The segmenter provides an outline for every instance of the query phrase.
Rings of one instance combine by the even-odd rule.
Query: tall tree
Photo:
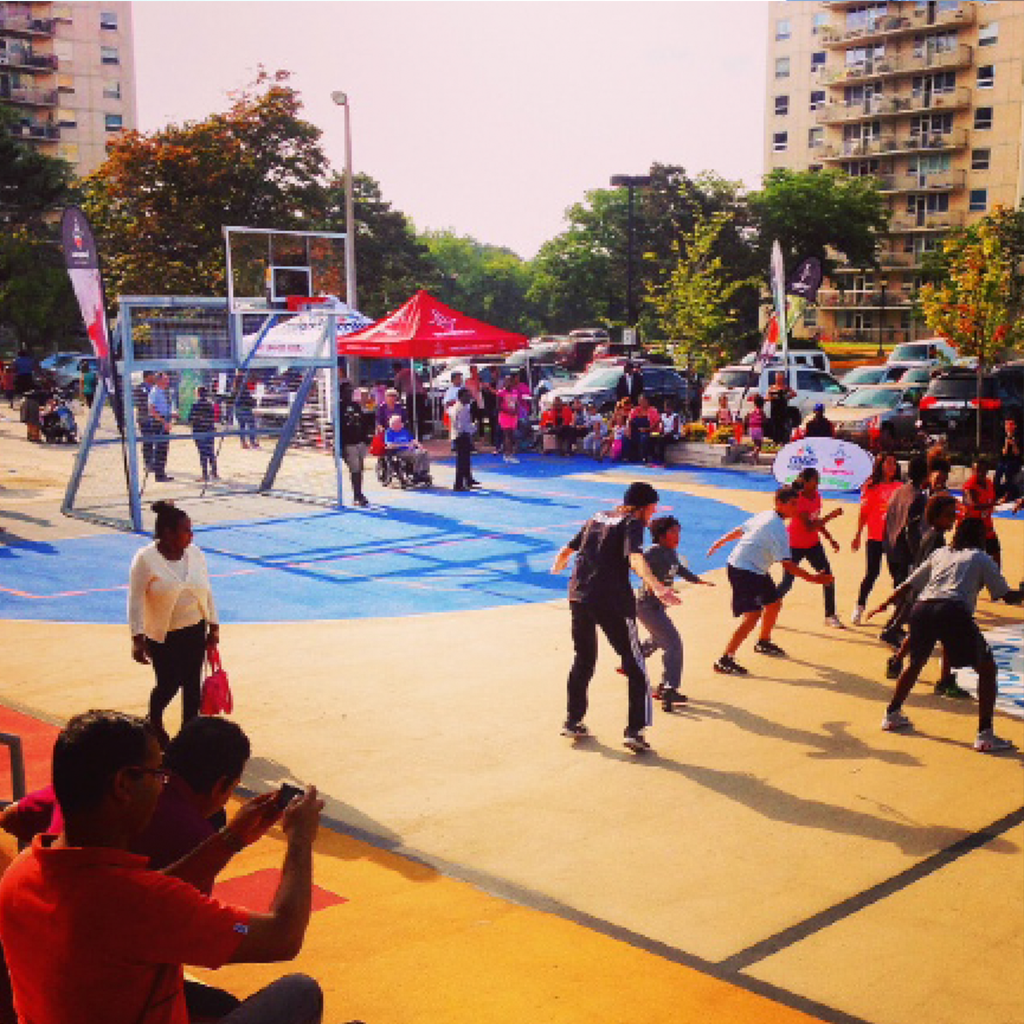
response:
[[[301,118],[301,102],[297,92],[287,84],[289,72],[266,73],[262,68],[255,84],[235,95],[228,111],[211,115],[204,121],[173,125],[149,134],[129,132],[115,140],[105,163],[84,182],[85,210],[92,220],[104,258],[110,293],[223,295],[226,281],[221,226],[229,224],[288,229],[308,228],[324,207],[327,161],[320,144],[321,130]]]

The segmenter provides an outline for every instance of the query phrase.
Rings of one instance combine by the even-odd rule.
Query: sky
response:
[[[408,0],[296,2],[177,2],[145,0],[133,4],[139,125],[142,132],[204,117],[229,105],[228,93],[253,81],[258,66],[293,71],[307,119],[322,129],[324,149],[336,170],[344,168],[343,110],[329,99],[335,89],[349,94],[354,169],[379,181],[385,199],[412,219],[418,230],[450,230],[531,258],[543,242],[565,230],[564,211],[593,188],[606,188],[613,174],[644,174],[653,162],[682,165],[691,175],[706,169],[756,187],[762,173],[767,3],[729,0],[507,2]]]

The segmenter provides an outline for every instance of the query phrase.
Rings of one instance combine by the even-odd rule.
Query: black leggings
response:
[[[826,553],[822,544],[819,543],[812,548],[791,548],[791,559],[796,565],[806,559],[817,572],[831,573],[831,567]],[[835,582],[823,586],[824,595],[825,615],[830,618],[836,614]],[[778,597],[783,599],[792,587],[795,577],[785,571],[778,589]]]
[[[149,719],[153,724],[163,728],[162,720],[165,709],[180,689],[182,693],[182,726],[199,715],[202,671],[206,652],[206,622],[202,621],[192,626],[169,632],[162,643],[147,638],[146,645],[156,676],[156,684],[150,696]]]
[[[613,649],[619,657],[628,681],[629,710],[627,732],[637,733],[651,723],[651,702],[648,679],[634,618],[629,618],[612,609],[571,600],[572,632],[575,656],[568,678],[567,721],[577,724],[583,720],[588,708],[587,689],[596,667],[598,647],[597,628],[601,628]]]
[[[866,543],[865,553],[866,557],[866,570],[860,586],[857,603],[858,607],[866,607],[868,597],[880,573],[883,555],[883,541],[869,539]]]

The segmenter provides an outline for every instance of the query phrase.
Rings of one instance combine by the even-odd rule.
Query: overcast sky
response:
[[[354,168],[379,180],[385,199],[412,218],[418,229],[448,229],[532,257],[541,243],[564,229],[563,211],[590,189],[606,187],[611,174],[644,173],[653,161],[683,165],[691,174],[708,169],[755,186],[762,172],[763,100],[768,3],[742,0],[676,0],[672,2],[390,2],[173,2],[146,0],[133,4],[140,129],[148,131],[227,108],[227,93],[253,80],[257,65],[291,70],[305,104],[305,116],[324,131],[324,146],[335,168],[343,168],[343,113],[328,98],[336,88],[347,92],[351,101]]]

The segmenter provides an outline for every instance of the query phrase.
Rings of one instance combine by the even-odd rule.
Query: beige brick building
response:
[[[33,144],[49,155],[67,158],[80,176],[90,173],[105,159],[107,143],[115,133],[137,126],[131,4],[126,2],[84,2],[76,3],[0,2],[0,101],[16,109],[17,121],[10,129],[15,136]]]
[[[789,0],[771,3],[765,123],[765,168],[838,168],[851,175],[875,175],[891,209],[890,232],[880,252],[880,272],[844,265],[825,286],[803,332],[841,340],[879,340],[888,345],[928,334],[926,327],[912,323],[911,310],[922,254],[937,246],[948,229],[970,223],[998,204],[1015,207],[1024,199],[1024,1],[961,2],[957,0]]]

